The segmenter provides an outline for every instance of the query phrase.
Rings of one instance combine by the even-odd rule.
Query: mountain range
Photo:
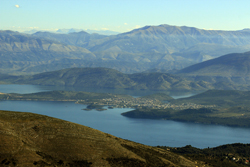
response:
[[[109,30],[94,30],[89,29],[85,30],[86,32],[90,34],[95,33],[103,35],[116,35],[120,33],[118,32],[117,32]],[[59,29],[56,31],[45,31],[47,32],[54,33],[67,34],[75,32],[85,31],[83,29],[78,29],[72,28],[70,29]],[[21,32],[27,34],[32,34],[40,31],[42,30],[33,29],[33,30]]]
[[[184,69],[172,71],[174,74],[167,73],[167,71],[161,70],[151,70],[139,73],[127,74],[114,69],[101,67],[91,68],[92,67],[80,68],[70,68],[31,75],[24,75],[16,76],[4,74],[0,74],[1,83],[24,84],[47,85],[74,86],[98,88],[127,89],[134,89],[165,90],[206,90],[210,89],[231,90],[250,90],[250,78],[249,74],[250,64],[250,52],[246,52],[244,53],[238,53],[225,55],[215,59],[209,60],[184,68]]]
[[[47,32],[39,32],[32,34],[26,34],[10,31],[0,31],[0,58],[1,56],[0,72],[4,73],[21,74],[31,74],[68,68],[77,67],[107,67],[119,70],[119,71],[129,73],[140,72],[155,68],[166,70],[180,69],[203,61],[218,57],[225,54],[237,52],[238,53],[245,52],[250,50],[250,33],[249,29],[237,31],[206,30],[183,26],[182,27],[166,25],[160,25],[158,26],[147,26],[124,33],[108,36],[107,35],[91,34],[83,31],[66,34],[58,34]]]

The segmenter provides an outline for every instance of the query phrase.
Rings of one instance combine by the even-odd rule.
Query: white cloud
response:
[[[107,28],[100,28],[103,30],[110,30]]]
[[[40,27],[28,27],[31,29],[38,29]]]
[[[204,28],[202,29],[205,30],[216,30],[212,28],[207,29],[205,28]]]
[[[131,31],[135,29],[141,28],[141,26],[140,25],[136,25],[136,26],[129,29],[127,29],[127,31]]]
[[[140,25],[136,25],[135,27],[136,29],[142,27]]]
[[[127,25],[127,23],[124,23],[124,25]]]
[[[19,5],[15,5],[16,9],[17,8],[21,7]]]

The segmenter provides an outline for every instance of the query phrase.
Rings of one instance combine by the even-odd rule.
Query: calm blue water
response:
[[[145,144],[154,146],[161,145],[175,147],[179,147],[187,145],[190,145],[201,148],[212,147],[230,143],[250,143],[250,128],[238,128],[213,125],[205,125],[189,123],[185,123],[166,120],[133,119],[121,116],[121,113],[132,109],[109,109],[101,112],[93,110],[91,111],[84,111],[85,105],[77,104],[70,102],[23,101],[0,101],[0,109],[3,110],[20,111],[31,112],[50,116],[73,122],[81,124],[122,138]],[[0,85],[0,92],[10,93],[9,92],[27,93],[50,90],[46,87],[19,85]]]

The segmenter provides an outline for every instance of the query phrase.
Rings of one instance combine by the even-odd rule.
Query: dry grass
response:
[[[195,163],[180,156],[158,148],[147,146],[118,138],[91,128],[77,124],[49,117],[36,114],[5,111],[0,111],[0,166],[82,166],[191,166],[196,166]]]

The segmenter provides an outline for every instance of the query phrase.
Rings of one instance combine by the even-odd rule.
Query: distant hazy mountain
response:
[[[16,32],[8,31],[0,31],[0,70],[3,72],[8,71],[8,72],[17,70],[26,69],[25,68],[43,64],[48,64],[52,61],[58,61],[62,59],[81,59],[90,60],[96,57],[95,55],[86,49],[84,48],[71,45],[67,45],[55,41],[33,37],[29,35]]]
[[[83,31],[83,29],[76,29],[72,28],[70,29],[59,29],[55,32],[58,33],[66,34],[70,33]]]
[[[88,29],[85,31],[91,34],[93,33],[97,33],[101,35],[116,35],[121,33],[119,32],[108,30],[94,30]]]
[[[22,33],[29,34],[33,34],[37,32],[46,32],[55,33],[62,34],[66,34],[70,33],[83,31],[83,29],[76,29],[70,28],[72,29],[58,29],[57,31],[53,31],[45,30],[34,29],[27,31],[20,32]]]
[[[107,30],[93,30],[89,29],[85,30],[81,29],[76,29],[72,28],[70,29],[58,29],[56,32],[56,33],[67,34],[75,32],[78,32],[85,31],[90,34],[96,33],[102,35],[116,35],[120,33],[118,32]]]
[[[32,34],[38,32],[40,30],[33,29],[32,30],[20,32],[23,33],[28,34]]]
[[[1,48],[5,48],[0,51],[1,56],[11,55],[11,62],[6,63],[0,68],[0,72],[18,72],[29,73],[34,71],[35,73],[66,68],[77,67],[108,67],[131,73],[144,71],[156,68],[162,70],[166,70],[181,69],[194,64],[230,53],[242,53],[250,50],[250,32],[248,29],[237,31],[206,30],[183,26],[182,27],[166,25],[158,26],[147,26],[124,33],[110,36],[102,35],[94,33],[92,34],[74,29],[67,30],[67,32],[71,31],[71,33],[65,33],[37,32],[31,35],[25,34],[21,34],[15,35],[15,39],[5,40],[6,36],[13,36],[14,32],[8,31],[1,31]],[[32,47],[33,42],[22,41],[27,38],[34,39],[42,41],[42,50],[38,52],[36,47],[31,51],[37,53],[32,55],[28,54],[23,48]],[[46,51],[52,59],[44,59],[46,55],[43,50],[47,47],[51,48]],[[40,62],[36,64],[33,63],[29,64],[30,59],[39,59]],[[50,43],[57,44],[57,50],[54,46]],[[71,53],[69,54],[69,48],[71,48]],[[87,52],[90,56],[85,56]],[[46,40],[49,44],[45,45]],[[55,49],[58,53],[55,54]],[[68,56],[61,56],[63,54]],[[41,46],[38,44],[35,46]]]
[[[107,36],[96,34],[90,34],[84,31],[79,31],[81,32],[74,32],[67,34],[61,34],[46,32],[38,32],[31,35],[34,37],[36,37],[51,40],[68,45],[81,46],[79,47],[88,48],[92,43],[92,41],[99,40],[104,38]]]
[[[106,60],[118,60],[137,62],[146,62],[152,64],[154,68],[165,69],[169,70],[174,69],[180,69],[187,66],[233,52],[244,52],[250,50],[250,31],[224,31],[206,30],[183,26],[183,27],[164,25],[158,26],[148,26],[125,33],[107,37],[97,41],[96,40],[94,45],[89,45],[87,48],[96,55],[96,56]]]

